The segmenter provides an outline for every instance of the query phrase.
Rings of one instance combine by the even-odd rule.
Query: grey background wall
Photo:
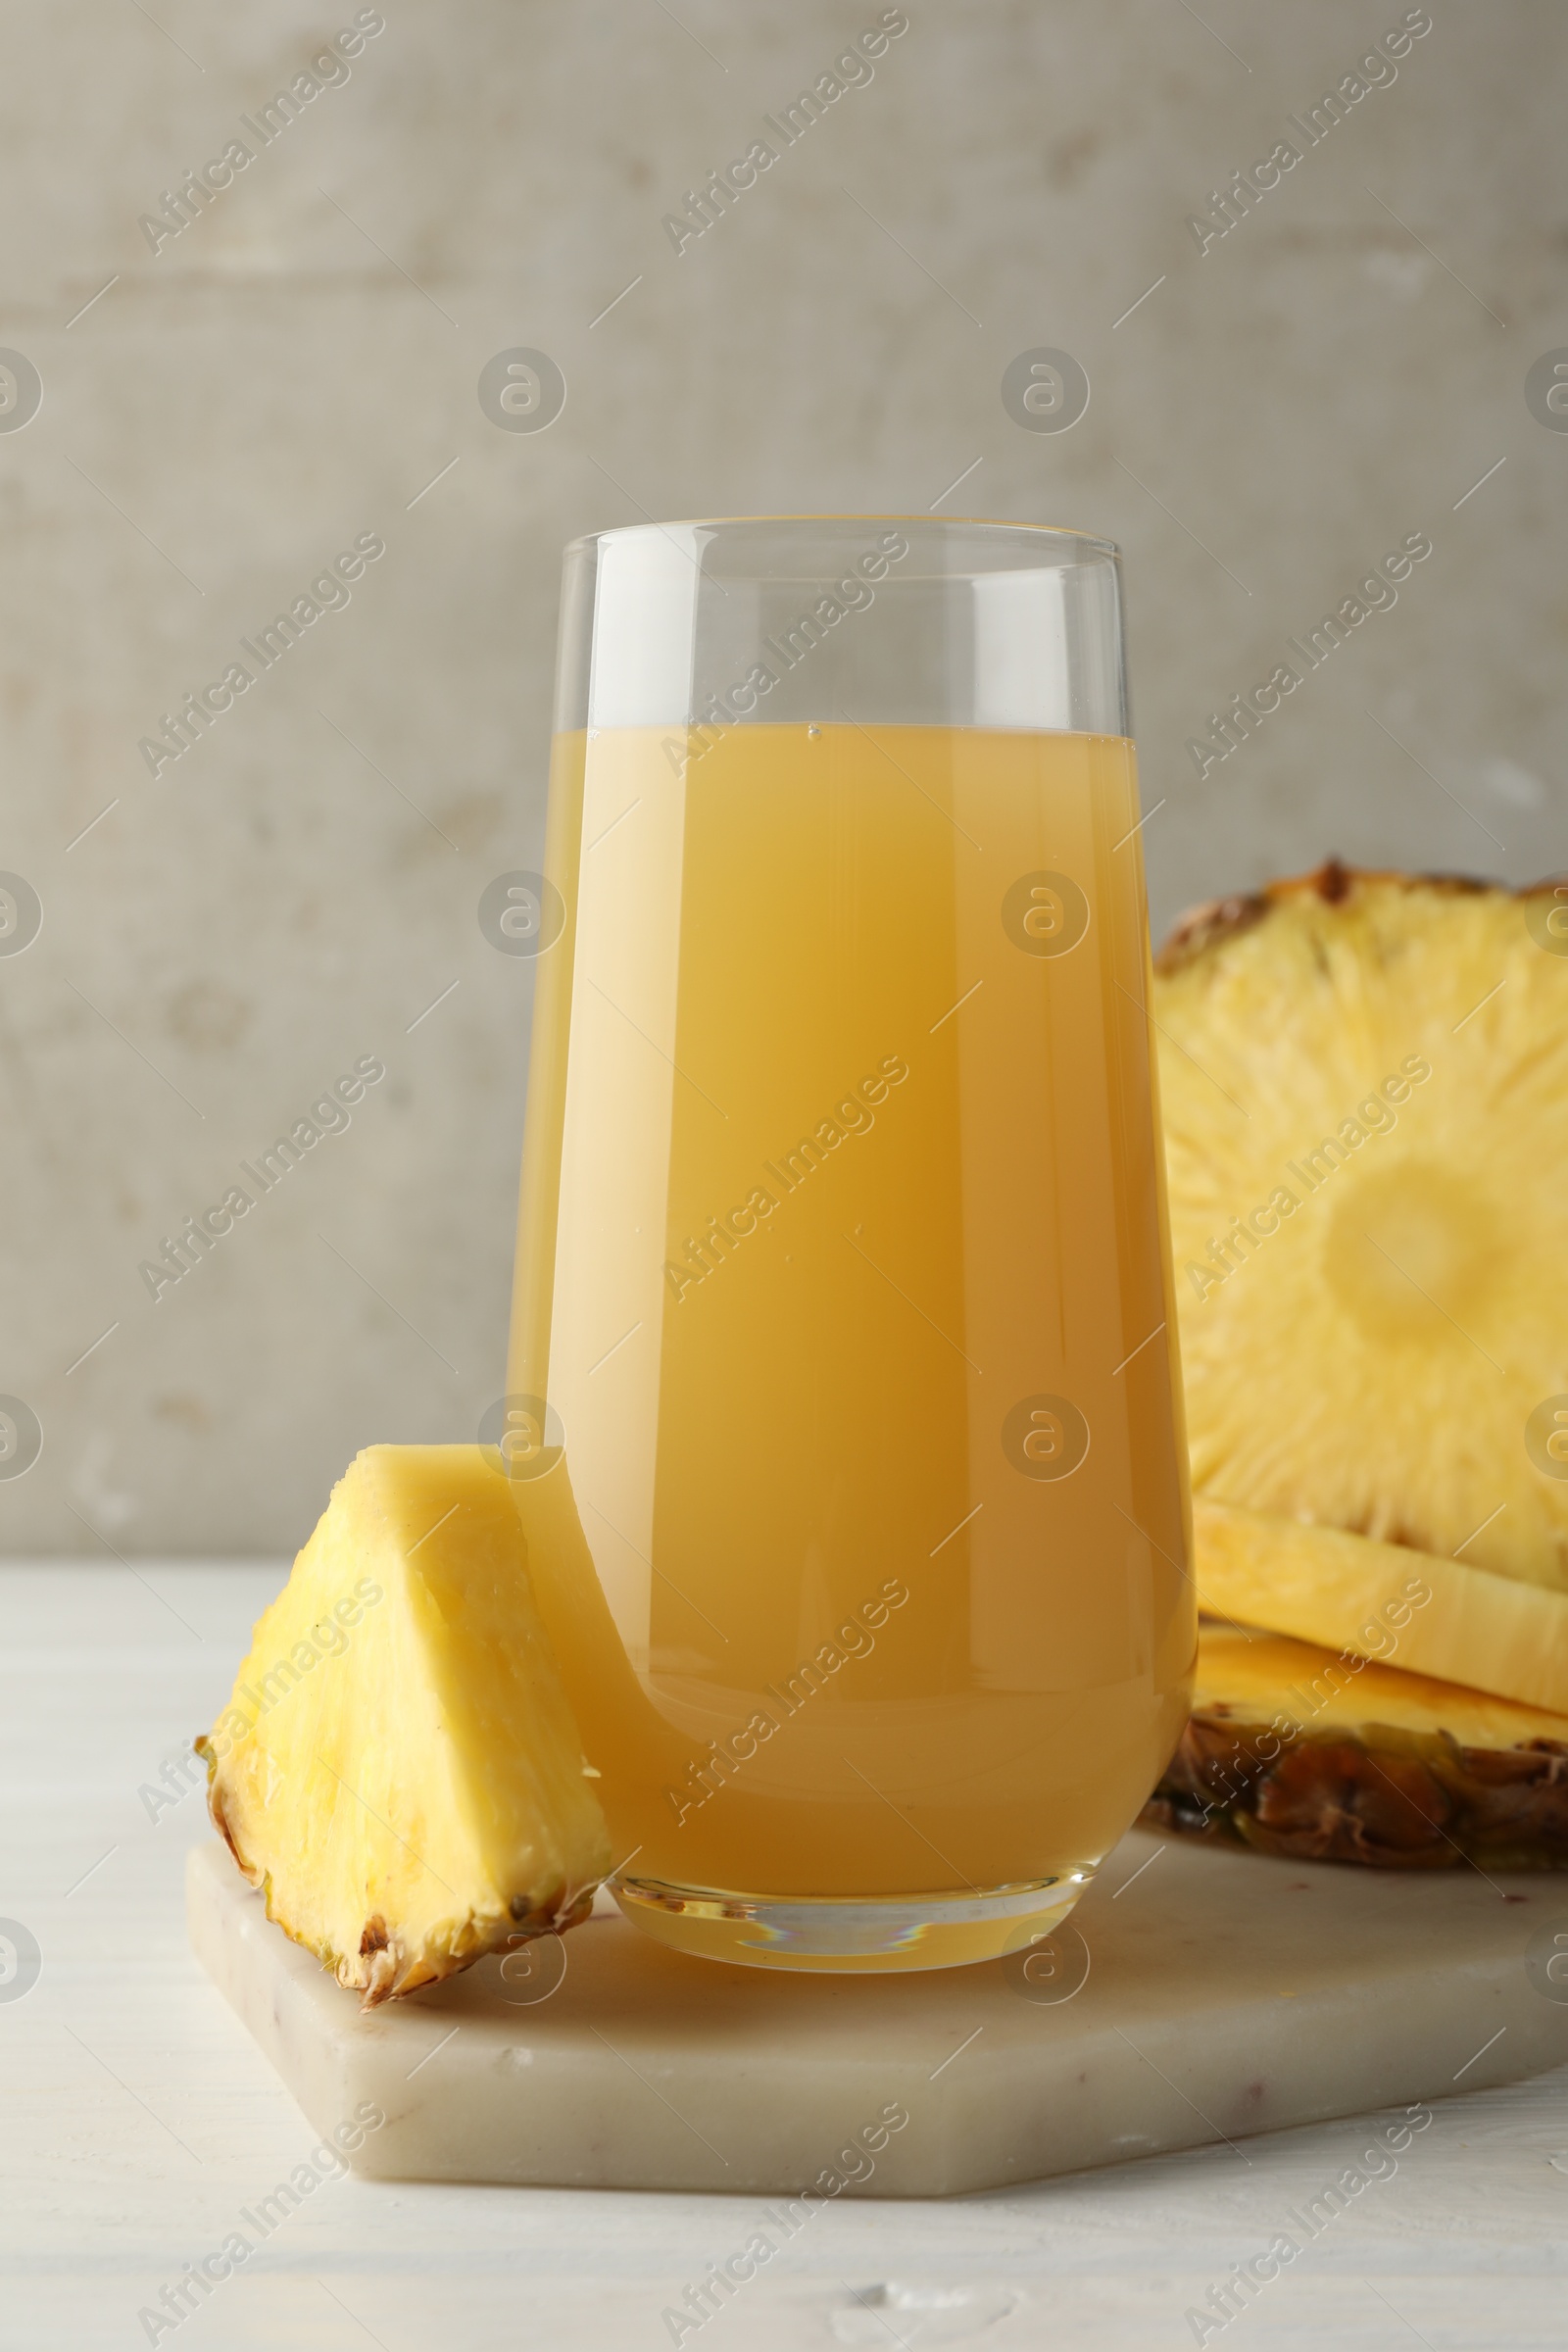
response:
[[[1155,930],[1188,901],[1340,855],[1524,878],[1562,864],[1565,435],[1525,398],[1531,365],[1568,342],[1568,197],[1560,169],[1568,24],[1554,0],[1431,0],[1431,28],[1312,145],[1289,126],[1405,19],[1401,0],[908,0],[908,27],[718,222],[677,252],[662,220],[881,16],[878,5],[381,0],[384,24],[269,144],[241,128],[356,17],[295,5],[65,0],[2,16],[8,264],[0,341],[39,374],[35,416],[25,365],[0,379],[2,866],[37,893],[43,928],[0,964],[0,1387],[38,1415],[44,1450],[27,1475],[0,1480],[0,1549],[250,1554],[295,1546],[353,1449],[371,1440],[467,1438],[501,1383],[532,967],[492,950],[474,917],[485,883],[539,854],[559,551],[571,535],[648,516],[821,509],[957,512],[1092,526],[1125,546]],[[362,1056],[387,1074],[197,1269],[153,1301],[136,1268]],[[1408,534],[1433,552],[1243,746],[1200,777],[1187,743]],[[386,551],[182,756],[151,772],[138,745],[364,533]],[[1000,397],[1007,364],[1041,346],[1069,351],[1091,379],[1089,410],[1066,431],[1024,429]],[[568,393],[548,430],[500,429],[476,395],[487,361],[520,345],[549,354]],[[236,136],[259,152],[178,234],[151,237],[138,219]],[[1202,251],[1188,219],[1285,138],[1302,158]]]

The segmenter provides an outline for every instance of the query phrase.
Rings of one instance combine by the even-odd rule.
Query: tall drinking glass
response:
[[[538,1594],[624,1860],[614,1886],[625,1913],[666,1944],[750,1965],[847,1971],[942,1967],[1013,1950],[1062,1918],[1152,1787],[1184,1724],[1196,1638],[1185,1464],[1150,1021],[1147,923],[1115,548],[1080,533],[1004,524],[867,516],[724,520],[610,530],[568,549],[545,873],[516,894],[538,959],[511,1364],[500,1448],[524,1519]]]

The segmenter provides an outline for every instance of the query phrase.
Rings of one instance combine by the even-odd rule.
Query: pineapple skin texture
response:
[[[521,1936],[575,1924],[612,1865],[609,1834],[583,1759],[580,1739],[533,1601],[524,1538],[508,1485],[476,1446],[374,1446],[356,1456],[295,1564],[285,1591],[259,1620],[228,1707],[197,1746],[209,1763],[209,1808],[244,1875],[265,1891],[268,1914],[371,2006],[446,1977]]]
[[[1299,1861],[1335,1861],[1402,1869],[1443,1869],[1467,1861],[1499,1869],[1568,1869],[1568,1716],[1509,1702],[1420,1675],[1282,1638],[1202,1625],[1193,1714],[1176,1754],[1144,1813],[1144,1824]]]
[[[1314,1522],[1451,1558],[1495,1576],[1568,1594],[1568,1480],[1544,1474],[1526,1447],[1528,1418],[1568,1384],[1568,956],[1547,951],[1550,885],[1520,893],[1457,879],[1359,872],[1337,865],[1199,910],[1181,924],[1156,962],[1155,998],[1179,1322],[1195,1492],[1281,1519]],[[1282,1630],[1342,1640],[1337,1631],[1267,1619]]]

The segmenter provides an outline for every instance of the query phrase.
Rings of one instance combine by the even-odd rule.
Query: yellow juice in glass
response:
[[[1148,1012],[1148,958],[1132,745],[1118,736],[831,722],[683,729],[605,728],[557,739],[546,865],[566,916],[538,968],[509,1391],[547,1403],[553,1444],[516,1485],[542,1604],[630,1879],[737,1896],[946,1896],[1054,1883],[1066,1905],[1136,1812],[1181,1732],[1195,1642],[1185,1478]]]

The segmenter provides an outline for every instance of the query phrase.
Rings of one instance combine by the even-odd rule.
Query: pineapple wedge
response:
[[[374,1446],[359,1454],[337,1486],[283,1592],[259,1621],[229,1705],[198,1748],[208,1758],[210,1810],[242,1871],[266,1891],[268,1914],[371,2006],[444,1978],[520,1937],[573,1924],[589,1910],[595,1886],[611,1869],[609,1838],[575,1724],[535,1609],[522,1532],[510,1488],[476,1446]]]
[[[1333,862],[1317,873],[1203,908],[1181,924],[1158,960],[1154,994],[1186,1403],[1195,1489],[1236,1506],[1415,1547],[1558,1595],[1568,1592],[1568,908],[1548,884],[1521,894],[1475,882],[1350,871]],[[1248,1616],[1292,1632],[1309,1628],[1250,1606]],[[1483,1622],[1490,1582],[1465,1629]]]
[[[1452,1683],[1568,1716],[1568,1595],[1444,1558],[1334,1529],[1269,1517],[1199,1496],[1194,1502],[1196,1584],[1202,1608],[1250,1627],[1261,1626]]]
[[[1500,1869],[1568,1867],[1568,1716],[1515,1704],[1422,1676],[1283,1639],[1201,1625],[1192,1717],[1177,1751],[1142,1818],[1147,1826],[1197,1834],[1298,1860],[1330,1860],[1406,1868],[1444,1868],[1466,1860]]]

